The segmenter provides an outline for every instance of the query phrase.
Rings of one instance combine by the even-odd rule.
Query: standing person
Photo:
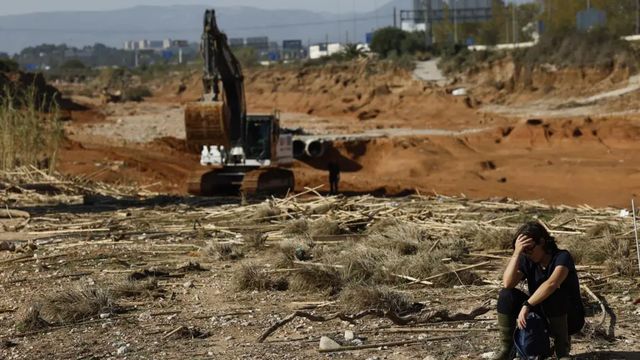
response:
[[[503,288],[500,292],[497,306],[498,314],[498,323],[501,340],[501,348],[495,359],[512,359],[514,347],[514,328],[524,329],[527,324],[527,314],[534,312],[547,320],[549,333],[554,339],[554,349],[558,359],[570,359],[570,336],[580,331],[584,324],[584,309],[580,293],[579,282],[574,262],[569,251],[558,249],[555,240],[543,225],[537,222],[528,222],[518,229],[512,243],[514,252],[503,275]],[[515,288],[522,279],[527,281],[530,296]]]
[[[338,193],[338,187],[340,179],[340,169],[339,165],[334,162],[330,162],[328,166],[329,174],[330,190],[330,194],[334,195]]]

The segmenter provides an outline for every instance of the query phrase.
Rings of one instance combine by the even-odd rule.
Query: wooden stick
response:
[[[179,327],[171,331],[162,337],[162,340],[166,340],[166,339],[182,330],[186,329],[186,327],[184,326],[179,326]]]
[[[337,269],[342,269],[345,267],[342,265],[334,265],[321,263],[317,263],[300,261],[293,261],[294,264],[299,265],[308,266],[323,267],[327,268],[326,267]]]
[[[490,254],[478,253],[471,253],[467,255],[469,256],[476,257],[482,257],[487,258],[505,260],[503,259],[508,259],[511,257],[495,255]]]
[[[490,261],[480,263],[476,264],[467,266],[462,268],[456,269],[446,272],[435,275],[429,277],[424,279],[426,281],[432,280],[452,273],[456,273],[462,271],[464,271],[483,266],[490,264]]]
[[[364,349],[378,348],[383,347],[394,347],[433,341],[446,340],[454,338],[447,335],[447,337],[438,337],[423,339],[421,340],[417,339],[401,341],[381,343],[370,344],[357,346],[343,346],[339,348],[335,349],[325,349],[327,350],[320,349],[319,352],[322,353],[327,353],[349,351],[356,351]]]
[[[479,329],[481,328],[469,328],[465,329],[449,328],[390,328],[388,329],[384,329],[381,331],[388,333],[417,333],[440,332],[454,332],[452,333],[461,332],[471,332],[475,331],[480,332],[492,331],[496,331],[499,329],[491,328],[487,329],[485,328]]]
[[[417,283],[425,285],[433,285],[433,283],[431,282],[422,280],[408,276],[404,275],[396,274],[392,274],[393,276],[410,281],[413,283]]]
[[[26,218],[26,219],[30,218],[30,214],[28,212],[19,210],[14,210],[6,208],[7,209],[0,209],[0,218],[6,218],[10,219],[17,218]]]
[[[635,238],[637,251],[638,261],[638,265],[640,271],[640,245],[638,239],[638,234],[636,216],[635,206],[634,199],[632,199],[632,204],[633,218],[634,228]]]

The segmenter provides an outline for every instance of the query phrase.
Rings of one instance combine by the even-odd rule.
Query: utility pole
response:
[[[433,44],[432,32],[431,21],[431,0],[424,0],[425,8],[425,38],[426,46],[430,48]]]
[[[458,35],[457,16],[457,0],[452,0],[453,2],[453,10],[454,30],[454,44],[457,44],[458,42]]]
[[[517,35],[516,8],[515,2],[514,4],[513,2],[511,3],[512,9],[512,25],[513,35],[512,39],[514,44],[516,44],[518,42]]]
[[[636,34],[640,34],[640,0],[636,0]]]
[[[396,28],[397,28],[397,9],[395,6],[393,9],[393,27]]]

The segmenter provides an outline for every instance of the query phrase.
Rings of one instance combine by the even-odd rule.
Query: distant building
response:
[[[302,40],[284,40],[282,44],[282,49],[281,51],[283,60],[295,60],[302,59],[306,58],[306,52],[304,48]]]
[[[400,12],[401,24],[401,28],[406,31],[424,31],[426,28],[426,15],[429,8],[428,2],[430,2],[430,13],[428,18],[431,23],[435,23],[445,21],[453,21],[454,17],[457,23],[489,21],[492,17],[492,0],[414,0],[413,10],[403,10]]]
[[[250,48],[252,48],[258,51],[268,51],[269,49],[269,38],[267,37],[250,37],[246,38],[246,46]]]
[[[170,39],[158,40],[144,40],[125,41],[123,46],[124,50],[130,51],[139,50],[148,50],[160,52],[164,50],[175,49],[180,48],[184,48],[189,46],[188,40],[174,40]]]
[[[245,43],[244,38],[229,38],[229,43],[230,47],[235,48],[244,47]]]
[[[309,48],[309,59],[317,59],[335,54],[343,51],[343,45],[339,43],[326,43],[314,45]]]

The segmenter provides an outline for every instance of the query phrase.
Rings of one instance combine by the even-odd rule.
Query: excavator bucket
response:
[[[202,102],[196,102],[187,104],[185,114],[186,145],[190,152],[200,153],[203,146],[220,145],[224,146],[228,148],[229,144],[229,135],[228,137],[230,115],[228,107],[222,102],[212,101],[206,101]]]

